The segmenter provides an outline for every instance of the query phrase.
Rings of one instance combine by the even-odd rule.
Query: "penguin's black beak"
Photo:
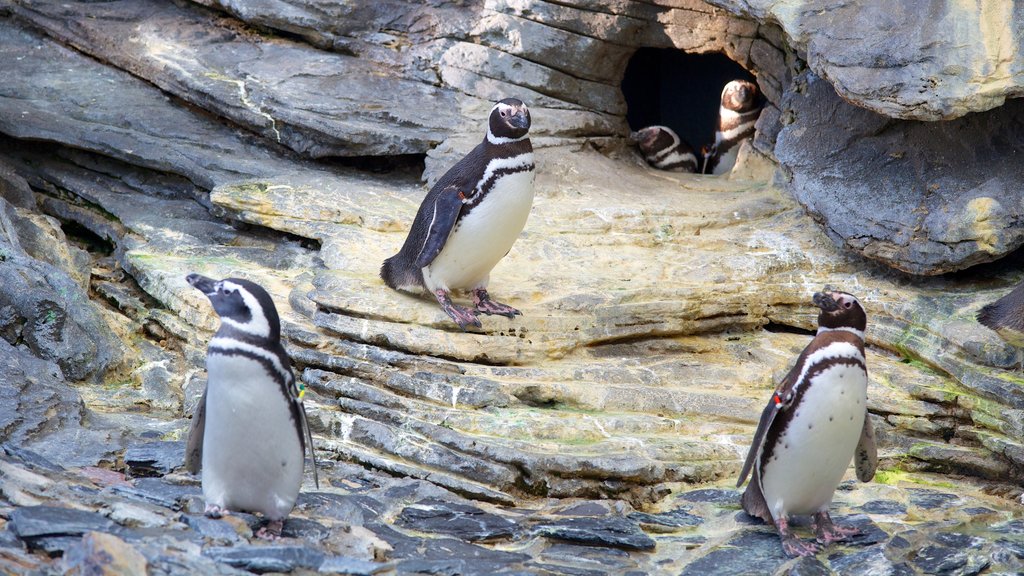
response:
[[[528,110],[524,108],[519,108],[513,116],[508,121],[512,127],[520,129],[526,129],[530,127],[530,119]]]
[[[199,290],[209,297],[216,293],[216,281],[210,278],[195,273],[191,273],[186,277],[186,281],[195,288]]]
[[[839,304],[832,295],[827,286],[824,291],[815,293],[812,298],[812,302],[818,307],[825,312],[831,312],[836,310],[839,308]]]

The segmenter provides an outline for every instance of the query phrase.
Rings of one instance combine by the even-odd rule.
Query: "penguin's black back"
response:
[[[400,251],[395,255],[385,260],[379,273],[387,285],[394,289],[407,289],[413,287],[425,287],[421,270],[414,264],[426,240],[434,213],[434,207],[441,192],[453,186],[467,195],[484,194],[489,191],[489,185],[484,183],[484,190],[475,190],[491,160],[514,157],[532,151],[532,144],[528,138],[500,144],[491,144],[486,138],[442,176],[428,192],[418,210],[408,235]],[[480,199],[475,199],[462,209],[460,217],[469,213]]]
[[[983,307],[977,315],[977,320],[982,324],[994,330],[1007,329],[1012,331],[1024,333],[1024,284],[1021,284],[1008,294],[994,302]]]

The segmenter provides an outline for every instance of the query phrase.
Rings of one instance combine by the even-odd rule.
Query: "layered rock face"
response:
[[[417,558],[425,532],[467,541],[535,541],[523,555],[477,545],[459,548],[470,558],[526,569],[583,570],[585,562],[545,568],[539,557],[580,557],[579,543],[623,547],[598,559],[613,570],[672,568],[697,574],[741,544],[769,555],[778,542],[734,517],[732,481],[767,393],[807,342],[816,317],[809,295],[828,283],[859,295],[869,312],[870,409],[881,446],[883,484],[843,495],[844,512],[882,515],[862,550],[846,550],[819,570],[931,570],[930,558],[1016,570],[1017,524],[986,534],[983,556],[956,553],[979,525],[1000,525],[1015,513],[1024,454],[1024,395],[1015,351],[972,319],[977,310],[1021,281],[1018,256],[959,275],[925,277],[994,260],[1020,246],[1019,168],[1007,159],[1020,144],[1018,103],[983,109],[1015,94],[1012,49],[986,84],[980,62],[945,76],[953,84],[911,106],[910,89],[866,65],[872,48],[888,54],[906,76],[930,77],[934,57],[912,63],[891,45],[864,43],[845,53],[832,48],[848,30],[846,5],[603,2],[349,3],[115,1],[104,3],[21,0],[0,5],[0,56],[12,80],[0,83],[0,326],[6,402],[0,425],[32,454],[4,453],[3,507],[27,508],[11,524],[38,529],[54,496],[22,488],[60,480],[96,487],[127,481],[105,472],[163,475],[158,485],[128,479],[155,510],[90,500],[80,506],[105,512],[89,526],[157,526],[232,550],[243,541],[195,515],[195,480],[174,473],[182,435],[204,384],[204,343],[217,325],[206,300],[183,281],[186,273],[248,277],[265,286],[279,304],[289,353],[308,391],[311,424],[331,486],[300,511],[296,538],[315,543],[313,552],[280,551],[292,564],[251,551],[207,550],[219,563],[328,570],[342,553],[327,509],[388,543],[410,571],[459,572],[443,558]],[[523,235],[491,276],[493,296],[523,311],[522,318],[485,317],[482,331],[460,332],[429,298],[394,293],[377,277],[380,262],[399,248],[426,187],[481,138],[491,101],[511,94],[530,103],[538,170],[535,205]],[[756,142],[729,179],[652,172],[624,141],[626,104],[617,86],[630,56],[638,46],[725,53],[754,72],[768,99]],[[168,545],[146,540],[145,559],[165,563]],[[67,535],[25,530],[18,542],[40,544]],[[564,514],[563,498],[608,499]],[[82,541],[70,561],[117,542]],[[902,534],[929,510],[940,510],[920,534]],[[713,494],[680,500],[697,483],[715,483]],[[445,533],[452,517],[486,532]],[[963,497],[933,496],[934,489],[955,482]],[[952,525],[963,529],[937,545],[927,539]],[[920,26],[920,46],[948,28]],[[1004,37],[991,30],[980,47],[999,47]],[[831,64],[854,52],[856,66]]]

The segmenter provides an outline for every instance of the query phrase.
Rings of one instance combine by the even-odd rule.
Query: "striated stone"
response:
[[[421,532],[442,534],[470,542],[498,540],[511,538],[519,532],[519,525],[508,519],[471,506],[434,499],[428,499],[404,508],[395,520],[397,526]]]
[[[119,529],[118,525],[101,515],[88,511],[52,506],[30,506],[15,509],[10,518],[11,528],[24,543],[33,549],[41,549],[51,553],[63,552],[78,544],[81,536],[88,532],[115,532]]]
[[[895,563],[886,558],[881,546],[874,546],[852,554],[830,560],[831,568],[841,574],[848,574],[852,576],[912,576],[917,572],[905,563]]]
[[[893,120],[845,102],[828,83],[812,74],[797,80],[806,88],[788,93],[782,104],[783,115],[791,119],[779,133],[774,152],[785,172],[790,192],[820,221],[833,241],[866,257],[915,275],[932,275],[955,271],[1000,258],[1024,244],[1024,231],[1014,223],[1021,219],[1022,191],[1010,184],[1024,178],[1024,168],[1001,161],[1024,144],[1021,134],[1012,128],[1024,118],[1024,103],[1016,99],[995,110],[947,122],[931,123]]]
[[[130,446],[125,450],[124,459],[128,474],[134,477],[151,476],[163,476],[182,466],[184,459],[184,443],[180,441],[164,441],[162,442],[151,442]]]
[[[88,532],[82,537],[80,545],[73,547],[66,551],[63,561],[64,574],[80,576],[117,576],[131,574],[147,574],[147,561],[143,555],[115,535],[98,532]]]
[[[290,572],[297,569],[317,570],[324,561],[325,555],[321,552],[311,548],[301,546],[273,545],[260,546],[252,545],[244,545],[232,547],[208,547],[203,549],[203,555],[218,562],[227,564],[234,567],[257,573],[276,572]]]
[[[670,511],[653,514],[637,512],[630,514],[628,518],[643,525],[653,525],[671,528],[677,528],[697,526],[703,523],[704,519],[699,516],[692,514],[687,510],[683,508],[679,508]]]
[[[707,554],[688,564],[682,572],[682,576],[694,576],[702,574],[718,574],[724,576],[734,576],[772,573],[786,561],[777,535],[771,532],[746,530],[731,537],[724,545],[715,547]]]
[[[781,576],[829,576],[834,573],[828,567],[815,557],[811,556],[806,556],[798,559],[787,568],[783,568],[782,571],[775,573]]]
[[[629,519],[621,517],[570,517],[568,518],[541,521],[533,527],[533,532],[544,537],[589,545],[617,547],[630,550],[653,550],[656,542],[641,530],[639,525]]]

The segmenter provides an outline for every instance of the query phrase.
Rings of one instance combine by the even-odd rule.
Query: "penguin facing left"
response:
[[[491,270],[510,250],[524,227],[532,207],[535,164],[532,145],[527,135],[531,124],[530,112],[524,102],[508,97],[494,105],[489,114],[488,127],[483,141],[443,175],[426,195],[419,208],[405,242],[398,253],[384,261],[379,274],[387,285],[395,290],[414,291],[424,288],[434,295],[444,312],[464,330],[470,325],[480,327],[479,313],[513,317],[522,313],[512,307],[492,300],[487,290]],[[455,290],[472,291],[475,307],[470,309],[454,304],[450,294]]]
[[[630,139],[635,141],[648,164],[657,169],[668,171],[693,173],[697,171],[697,159],[691,146],[680,138],[670,127],[655,125],[643,128],[631,134]]]
[[[221,319],[221,325],[208,344],[206,365],[208,374],[207,387],[194,416],[186,451],[186,466],[193,472],[201,458],[201,476],[207,516],[218,517],[230,510],[260,513],[269,521],[257,534],[262,538],[280,537],[284,519],[292,510],[302,482],[305,451],[309,448],[315,483],[319,486],[312,441],[302,399],[280,338],[280,320],[271,297],[262,287],[248,280],[233,278],[218,281],[198,274],[189,274],[185,280],[208,298]]]
[[[858,479],[865,482],[872,479],[878,463],[872,425],[866,409],[868,379],[865,361],[864,334],[866,327],[866,313],[858,300],[848,293],[828,290],[814,294],[813,303],[820,308],[818,333],[799,356],[795,364],[772,395],[762,414],[737,484],[741,486],[752,471],[751,480],[743,494],[741,503],[746,512],[776,526],[785,553],[793,557],[815,554],[820,546],[799,539],[789,529],[789,516],[793,514],[812,514],[818,543],[827,544],[843,540],[858,533],[857,529],[834,526],[828,511],[835,490],[853,458]]]

